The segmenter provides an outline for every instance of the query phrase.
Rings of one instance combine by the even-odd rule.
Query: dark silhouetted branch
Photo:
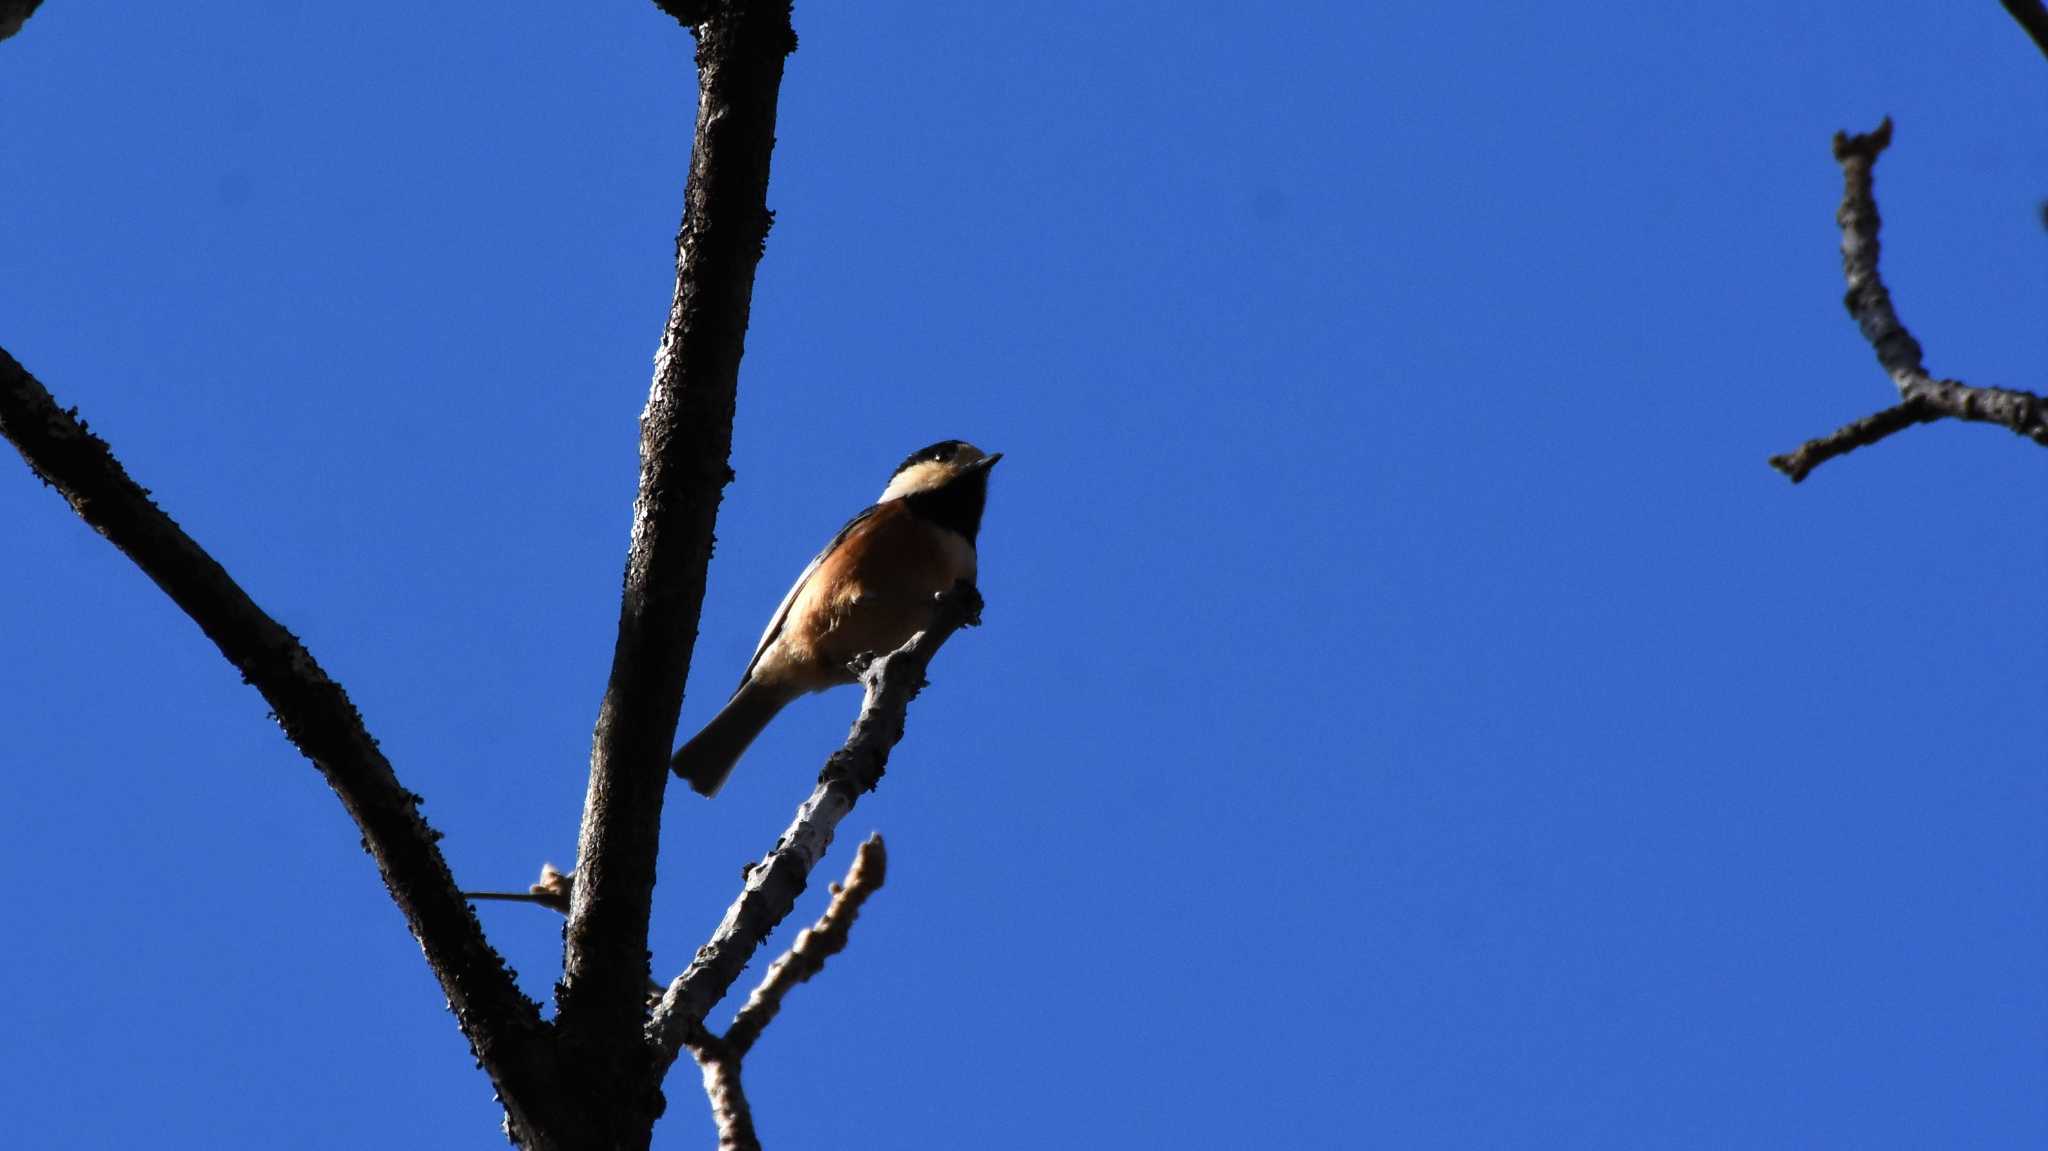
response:
[[[829,958],[846,948],[852,927],[864,903],[886,881],[886,848],[880,834],[873,834],[859,846],[855,859],[843,882],[833,886],[833,897],[821,918],[811,927],[800,932],[793,946],[773,963],[725,1033],[725,1042],[737,1054],[744,1057],[779,1011],[787,992],[820,972]]]
[[[20,31],[27,19],[37,10],[43,0],[0,0],[0,40],[8,39]]]
[[[1996,424],[2048,446],[2048,399],[2025,392],[1968,386],[1956,380],[1930,378],[1924,367],[1922,348],[1899,319],[1878,270],[1880,220],[1874,197],[1874,164],[1891,140],[1892,122],[1887,117],[1874,133],[1853,135],[1837,133],[1832,150],[1845,175],[1845,190],[1837,218],[1842,231],[1843,268],[1848,287],[1845,304],[1900,394],[1900,404],[1806,443],[1789,453],[1772,457],[1769,463],[1797,483],[1822,463],[1911,426],[1944,418]]]
[[[714,7],[716,0],[654,0],[656,6],[685,27],[693,28],[706,19]]]
[[[2027,32],[2044,55],[2048,55],[2048,7],[2044,7],[2042,0],[2001,0],[2004,7]]]
[[[639,1131],[660,1111],[659,1076],[640,1037],[646,1020],[647,940],[668,759],[699,620],[716,513],[731,473],[728,464],[737,380],[755,275],[770,222],[766,195],[783,61],[794,45],[788,0],[711,3],[696,26],[699,107],[677,251],[676,286],[641,424],[641,466],[614,658],[596,728],[557,1009],[565,1059],[592,1092],[616,1092],[618,1132]]]
[[[1911,425],[1941,418],[1941,414],[1916,401],[1908,401],[1851,423],[1826,436],[1809,441],[1790,453],[1771,457],[1770,464],[1797,483],[1822,462],[1876,442]]]
[[[422,949],[475,1053],[504,1098],[515,1133],[527,1128],[525,1108],[549,1099],[550,1058],[537,1005],[523,995],[459,891],[436,844],[439,837],[418,812],[419,798],[401,785],[342,688],[330,679],[296,638],[259,608],[218,563],[167,516],[127,474],[110,449],[4,350],[0,350],[0,433],[13,443],[35,474],[59,492],[82,519],[124,553],[183,610],[266,700],[287,737],[320,770],[362,832],[363,842]]]
[[[934,623],[893,652],[871,662],[860,677],[866,691],[862,707],[845,743],[828,758],[813,792],[767,857],[749,869],[744,889],[688,968],[671,983],[647,1028],[662,1067],[695,1035],[701,1034],[705,1015],[724,997],[759,947],[793,908],[812,871],[828,849],[837,826],[863,793],[874,789],[885,771],[890,750],[902,738],[906,707],[924,685],[929,662],[954,631],[979,622],[980,596],[964,583],[939,596]]]

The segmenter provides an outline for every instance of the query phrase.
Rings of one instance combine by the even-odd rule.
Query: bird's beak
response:
[[[1002,458],[1003,453],[996,452],[985,456],[978,460],[971,466],[978,470],[987,471]]]

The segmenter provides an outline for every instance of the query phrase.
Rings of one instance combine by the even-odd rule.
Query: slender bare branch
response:
[[[659,1113],[658,1078],[639,1039],[646,1019],[647,941],[667,762],[698,625],[717,510],[727,481],[736,388],[755,274],[771,218],[765,202],[783,60],[794,46],[789,0],[721,0],[696,24],[699,108],[677,252],[675,291],[641,425],[641,467],[614,660],[596,725],[558,1007],[566,1058],[590,1084],[637,1085],[645,1093],[619,1111],[620,1130],[643,1129],[636,1114]]]
[[[957,629],[979,623],[980,597],[973,587],[963,584],[938,596],[934,622],[897,650],[871,662],[861,675],[866,697],[844,745],[829,756],[813,792],[768,855],[749,870],[743,890],[688,968],[670,984],[647,1029],[660,1067],[667,1067],[693,1033],[701,1032],[704,1016],[724,997],[759,947],[793,908],[811,872],[829,848],[836,827],[863,793],[874,789],[885,771],[890,751],[901,738],[908,705],[925,684],[925,673],[934,654]]]
[[[2048,55],[2048,7],[2044,7],[2042,0],[2000,0],[2004,7],[2027,32],[2044,55]]]
[[[183,610],[266,700],[287,737],[320,770],[362,832],[363,841],[438,979],[465,1035],[506,1102],[516,1131],[524,1125],[520,1104],[544,1098],[548,1061],[538,1006],[521,993],[500,956],[491,948],[436,845],[439,836],[418,812],[419,797],[403,788],[349,699],[293,635],[262,611],[217,562],[160,509],[127,474],[106,443],[92,433],[8,353],[0,349],[0,433],[13,443],[35,474],[59,492],[83,520],[121,550]]]
[[[802,932],[794,946],[776,961],[724,1036],[711,1035],[699,1025],[687,1028],[679,1041],[697,1060],[718,1133],[720,1151],[758,1151],[760,1146],[742,1083],[743,1061],[766,1024],[772,1020],[789,990],[818,973],[828,957],[844,949],[861,906],[882,885],[886,874],[886,852],[880,835],[871,835],[860,847],[844,881],[833,886],[834,898],[818,923]]]
[[[1844,173],[1845,191],[1837,218],[1842,231],[1842,260],[1848,289],[1844,303],[1898,391],[1901,403],[1770,459],[1769,463],[1797,484],[1819,464],[1914,425],[1944,418],[1997,424],[2048,447],[2048,399],[2025,392],[1970,386],[1952,379],[1933,379],[1924,368],[1922,347],[1900,321],[1879,271],[1879,216],[1874,196],[1874,164],[1891,141],[1892,123],[1888,116],[1873,133],[1852,135],[1836,133],[1833,152]]]
[[[1893,137],[1893,122],[1887,116],[1873,133],[1853,135],[1837,132],[1831,150],[1844,175],[1844,193],[1836,218],[1842,233],[1841,247],[1843,271],[1848,288],[1844,303],[1875,351],[1881,365],[1902,391],[1913,379],[1925,377],[1922,348],[1900,322],[1878,268],[1881,248],[1878,239],[1881,222],[1874,197],[1874,165]]]
[[[1823,437],[1808,441],[1792,452],[1771,457],[1768,463],[1797,483],[1821,463],[1877,441],[1914,424],[1940,418],[1940,414],[1915,401],[1908,401],[1855,421]]]
[[[887,857],[882,836],[872,833],[860,846],[845,879],[833,887],[833,897],[819,921],[801,932],[792,946],[772,964],[724,1034],[726,1043],[738,1056],[746,1056],[766,1026],[778,1014],[787,992],[820,972],[829,958],[846,948],[852,927],[867,899],[881,887],[886,877]]]
[[[548,863],[544,863],[538,880],[524,892],[498,892],[464,891],[464,898],[474,901],[495,901],[531,903],[567,915],[571,905],[574,880],[574,872],[564,873]]]

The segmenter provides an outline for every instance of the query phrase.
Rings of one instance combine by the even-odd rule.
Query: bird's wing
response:
[[[763,633],[740,681],[742,689],[749,680],[762,655],[781,632],[789,612],[799,594],[821,565],[823,559],[842,544],[855,529],[873,516],[880,505],[874,505],[862,511],[847,522],[818,554],[812,558],[783,598]]]

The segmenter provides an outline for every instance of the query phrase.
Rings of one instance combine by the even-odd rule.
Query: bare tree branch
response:
[[[1824,437],[1808,441],[1792,452],[1771,457],[1769,463],[1797,483],[1822,462],[1876,442],[1913,424],[1935,420],[1942,417],[1918,401],[1907,401],[1850,423]]]
[[[783,60],[795,47],[788,0],[656,0],[696,34],[699,104],[672,302],[641,427],[641,468],[614,661],[594,733],[590,783],[574,877],[549,867],[527,892],[459,892],[427,826],[338,685],[127,477],[109,451],[0,350],[0,428],[35,469],[177,601],[271,703],[288,736],[324,773],[352,814],[507,1110],[507,1134],[528,1149],[644,1147],[663,1104],[659,1083],[683,1043],[699,1049],[723,1147],[758,1148],[740,1079],[741,1059],[789,990],[843,946],[862,900],[880,885],[885,864],[879,838],[865,846],[825,916],[773,969],[745,1011],[738,1045],[708,1033],[698,1016],[670,1020],[667,1048],[645,1041],[648,993],[646,943],[668,756],[695,637],[718,506],[730,474],[731,425],[754,277],[771,219],[765,201]],[[864,711],[846,748],[829,761],[814,813],[788,837],[815,850],[792,872],[788,847],[757,869],[768,897],[793,899],[858,790],[875,786],[933,651],[979,609],[970,587],[941,600],[941,622],[872,667]],[[466,898],[531,901],[569,914],[557,1026],[546,1025],[487,942]],[[711,975],[677,987],[727,990],[758,941],[712,948]],[[16,31],[36,3],[0,0],[0,40]],[[757,897],[735,922],[756,923]]]
[[[104,441],[93,435],[5,350],[0,348],[0,433],[13,443],[36,475],[59,492],[83,520],[121,550],[183,610],[266,700],[288,739],[320,770],[362,832],[364,844],[423,951],[467,1039],[505,1101],[516,1131],[526,1125],[520,1102],[548,1099],[549,1047],[537,1005],[523,995],[459,891],[436,843],[439,837],[418,812],[419,798],[401,785],[342,688],[328,677],[298,640],[257,606],[220,565],[168,517],[127,474]]]
[[[843,950],[861,906],[882,885],[886,872],[886,852],[880,835],[871,835],[860,847],[844,881],[833,886],[834,897],[821,919],[800,934],[794,946],[775,962],[723,1037],[710,1034],[700,1026],[692,1027],[681,1041],[698,1062],[718,1133],[720,1151],[758,1151],[760,1146],[742,1084],[744,1059],[766,1024],[772,1020],[789,990],[821,971],[828,957]]]
[[[674,18],[684,27],[693,28],[705,20],[714,6],[715,0],[654,0],[657,7]]]
[[[833,886],[833,897],[820,919],[811,927],[800,932],[793,946],[773,963],[725,1033],[725,1041],[735,1054],[744,1057],[779,1011],[788,991],[819,973],[829,958],[846,948],[853,924],[866,900],[884,884],[888,859],[881,835],[873,834],[859,846],[855,859],[843,882]]]
[[[703,1036],[692,1042],[691,1049],[699,1065],[719,1137],[718,1151],[761,1151],[761,1145],[753,1123],[750,1106],[744,1093],[742,1078],[742,1055],[717,1037]]]
[[[659,1078],[640,1039],[646,1016],[647,940],[667,764],[698,624],[717,511],[726,482],[737,381],[755,273],[770,222],[765,200],[783,60],[794,47],[789,0],[724,0],[709,5],[695,29],[700,100],[677,253],[677,280],[641,425],[641,466],[613,665],[596,725],[558,1005],[565,1060],[597,1098],[637,1087],[644,1093],[616,1109],[619,1132],[647,1130],[640,1118],[660,1113]]]
[[[1821,463],[1911,426],[1943,418],[1998,424],[2043,445],[2048,445],[2048,400],[2030,393],[1994,388],[1971,387],[1955,380],[1930,378],[1924,367],[1922,347],[1899,320],[1878,270],[1880,219],[1874,197],[1874,164],[1891,140],[1892,123],[1888,116],[1872,134],[1836,134],[1832,148],[1846,180],[1837,219],[1842,231],[1843,268],[1848,287],[1845,304],[1899,392],[1902,403],[1801,445],[1791,453],[1772,457],[1769,463],[1797,484]]]
[[[660,1067],[666,1067],[694,1034],[701,1034],[704,1017],[726,994],[766,938],[791,911],[811,872],[829,848],[836,827],[863,793],[874,789],[886,769],[889,752],[901,738],[907,706],[923,686],[930,659],[957,629],[979,623],[980,597],[974,588],[964,584],[938,596],[934,622],[895,651],[870,663],[860,676],[867,694],[846,742],[828,758],[815,789],[766,858],[749,870],[743,891],[688,968],[671,983],[647,1028]]]
[[[2000,0],[2004,7],[2027,32],[2044,55],[2048,55],[2048,7],[2044,7],[2042,0]]]
[[[498,901],[531,903],[567,915],[571,907],[574,878],[574,873],[563,873],[551,864],[544,863],[538,880],[525,892],[499,892],[465,891],[462,897],[474,901]]]

